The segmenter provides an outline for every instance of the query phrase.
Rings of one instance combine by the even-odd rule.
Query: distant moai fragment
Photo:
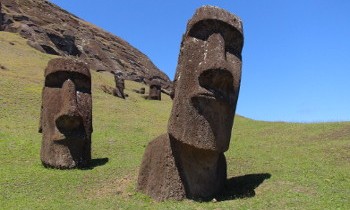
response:
[[[41,159],[44,166],[63,169],[87,167],[91,160],[91,144],[92,122],[92,108],[91,85],[91,78],[89,69],[87,65],[74,59],[62,58],[56,58],[49,61],[47,68],[45,70],[45,81],[42,93],[42,102],[39,131],[42,133]]]
[[[141,94],[145,94],[145,88],[143,86],[141,89],[140,87],[139,93]]]
[[[241,20],[236,16],[220,8],[209,6],[205,6],[198,9],[192,18],[188,22],[186,31],[183,37],[174,83],[173,100],[173,105],[168,125],[168,132],[151,141],[146,148],[140,169],[138,178],[137,189],[158,200],[172,199],[179,200],[186,198],[195,199],[211,199],[223,190],[227,178],[226,161],[224,152],[228,150],[240,86],[241,76],[241,53],[243,46],[243,32]]]
[[[3,17],[2,8],[2,4],[0,1],[0,31],[1,31],[5,30],[3,28]]]
[[[148,98],[150,100],[161,100],[161,84],[159,80],[158,79],[154,79],[150,81],[149,95]]]
[[[138,90],[132,90],[135,92],[141,94],[145,94],[145,88],[143,87]]]
[[[124,88],[125,90],[125,82],[122,72],[118,71],[117,71],[115,72],[114,73],[114,78],[116,87],[115,88],[113,91],[113,95],[118,97],[121,98],[125,99]]]

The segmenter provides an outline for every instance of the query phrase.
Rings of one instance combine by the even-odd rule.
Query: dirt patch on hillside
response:
[[[326,139],[333,140],[345,139],[346,138],[350,139],[350,125],[347,125],[343,127],[327,134],[324,136]]]
[[[326,156],[334,160],[334,161],[337,165],[348,164],[349,164],[350,160],[350,152],[349,154],[350,148],[350,144],[346,145],[337,147],[333,147],[325,149],[324,152],[325,156]]]
[[[98,187],[93,187],[88,194],[87,199],[92,200],[97,199],[101,199],[118,195],[124,198],[126,198],[131,196],[134,194],[127,189],[134,183],[136,182],[136,176],[134,175],[126,176],[122,178],[120,178],[116,177],[115,179],[111,180],[107,180],[99,185]]]

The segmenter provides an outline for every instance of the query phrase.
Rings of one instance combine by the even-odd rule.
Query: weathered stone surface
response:
[[[151,100],[161,100],[161,84],[159,80],[157,79],[155,79],[150,82],[149,94],[148,99]]]
[[[138,179],[138,184],[137,188],[145,193],[158,200],[172,199],[179,200],[185,198],[185,187],[182,182],[180,174],[176,164],[175,155],[171,143],[172,143],[168,135],[169,134],[165,134],[161,136],[150,142],[145,151]]]
[[[62,169],[80,167],[84,167],[88,165],[91,159],[91,144],[92,122],[92,108],[91,85],[91,79],[90,72],[87,65],[74,59],[62,58],[57,58],[49,61],[47,68],[45,70],[45,82],[42,94],[42,104],[39,131],[42,135],[41,160],[44,166]]]
[[[88,63],[89,68],[99,71],[107,71],[112,72],[116,69],[123,71],[126,79],[146,83],[155,77],[159,78],[163,89],[171,89],[172,84],[167,75],[162,72],[150,61],[148,57],[125,41],[91,24],[84,21],[51,3],[49,1],[37,0],[23,0],[19,1],[13,0],[1,0],[0,26],[1,30],[18,33],[23,37],[28,39],[28,44],[45,53],[57,55],[68,56],[67,55],[76,57],[80,60]]]
[[[240,87],[241,73],[241,53],[243,45],[243,38],[242,23],[238,17],[220,8],[209,6],[205,6],[198,9],[192,18],[188,23],[186,32],[183,37],[175,78],[174,89],[171,94],[174,100],[171,114],[168,125],[168,133],[152,141],[147,147],[140,170],[137,189],[151,196],[156,200],[189,198],[196,199],[209,199],[221,192],[226,181],[226,162],[224,153],[229,147],[235,111]],[[162,173],[158,167],[171,167]],[[175,179],[168,178],[180,176],[180,183]],[[166,179],[173,180],[168,183],[161,181]],[[172,189],[176,189],[176,194],[172,193]]]

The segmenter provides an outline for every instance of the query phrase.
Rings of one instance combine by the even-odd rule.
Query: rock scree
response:
[[[28,40],[28,44],[38,50],[45,53],[63,56],[73,56],[88,64],[89,68],[98,71],[107,71],[112,72],[116,70],[124,71],[125,79],[149,84],[153,77],[159,78],[163,89],[171,90],[172,83],[166,74],[159,70],[148,57],[125,41],[120,38],[93,25],[75,16],[46,0],[1,0],[0,5],[0,30],[17,33]]]

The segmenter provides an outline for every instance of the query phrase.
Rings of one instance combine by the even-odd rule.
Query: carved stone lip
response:
[[[205,92],[201,92],[194,95],[193,97],[197,97],[201,98],[199,97],[210,99],[216,100],[216,98],[215,94],[209,91]]]
[[[62,138],[58,139],[53,139],[54,142],[60,143],[61,141],[61,143],[66,142],[68,142],[68,139],[66,138]]]
[[[224,95],[217,93],[219,92],[213,91],[205,91],[201,92],[200,92],[193,95],[192,98],[202,98],[208,100],[219,102],[223,102],[223,103],[228,105],[229,107],[232,103],[232,102],[229,96],[230,95]]]
[[[57,142],[63,142],[61,143],[65,142],[76,141],[80,139],[84,139],[84,135],[82,133],[70,135],[71,134],[66,135],[68,134],[63,134],[58,131],[56,131],[54,135],[51,139],[52,141]]]
[[[86,140],[83,138],[76,138],[66,137],[68,138],[52,139],[52,141],[58,144],[67,145],[68,145],[74,142],[81,142]]]

